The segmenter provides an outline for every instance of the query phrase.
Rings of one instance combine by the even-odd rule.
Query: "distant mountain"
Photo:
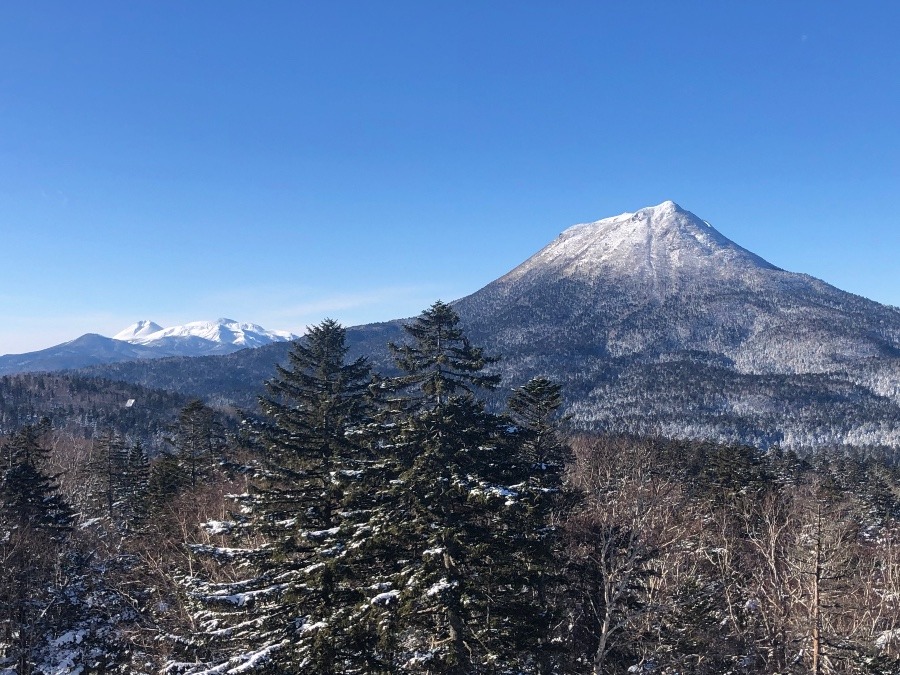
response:
[[[249,323],[240,323],[231,319],[221,318],[210,322],[193,322],[183,325],[164,328],[151,321],[139,321],[115,335],[113,339],[150,347],[166,352],[166,356],[192,356],[215,353],[228,353],[245,348],[255,348],[275,342],[293,341],[299,337],[287,331],[267,330],[258,325]]]
[[[782,270],[729,240],[708,223],[670,201],[653,207],[572,227],[521,265],[473,294],[453,303],[473,341],[504,357],[498,366],[507,386],[518,386],[534,375],[545,375],[563,383],[573,423],[581,428],[800,447],[821,447],[847,445],[900,447],[900,310],[840,290],[812,277]],[[96,367],[95,374],[250,404],[287,349],[274,344],[256,351],[225,356]],[[379,368],[389,367],[385,343],[404,339],[400,321],[351,328],[353,354],[368,354]]]
[[[86,334],[71,341],[39,351],[22,354],[13,354],[0,356],[0,375],[28,372],[50,371],[145,358],[153,355],[144,348],[96,334]]]
[[[134,360],[155,359],[174,356],[197,356],[213,354],[226,354],[244,349],[297,339],[297,335],[284,331],[271,331],[256,325],[223,318],[209,322],[194,322],[179,326],[164,328],[151,321],[142,320],[124,329],[111,338],[95,334],[87,334],[76,339],[47,349],[24,354],[0,356],[0,375],[69,369]]]

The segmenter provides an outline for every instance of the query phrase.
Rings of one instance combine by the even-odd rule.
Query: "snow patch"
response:
[[[394,602],[399,598],[400,592],[399,590],[386,591],[375,596],[370,600],[370,604],[375,605],[388,605]]]
[[[457,581],[450,582],[447,578],[443,578],[426,590],[425,595],[430,597],[441,593],[458,585]]]

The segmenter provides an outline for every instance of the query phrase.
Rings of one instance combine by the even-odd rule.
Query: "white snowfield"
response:
[[[275,342],[296,340],[298,336],[287,331],[277,330],[268,330],[256,324],[239,322],[228,318],[221,318],[214,321],[200,321],[164,328],[152,321],[142,320],[131,325],[114,335],[113,339],[144,346],[169,346],[174,342],[202,340],[216,345],[233,346],[241,348],[261,346]]]

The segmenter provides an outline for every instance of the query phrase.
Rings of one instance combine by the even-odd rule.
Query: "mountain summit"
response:
[[[114,335],[112,339],[133,342],[157,332],[164,328],[152,321],[146,320],[141,320],[131,325]]]
[[[760,270],[776,270],[775,266],[729,240],[709,224],[670,200],[658,205],[589,223],[575,225],[564,231],[557,239],[499,280],[513,282],[533,275],[591,281],[603,279],[626,279],[635,284],[649,284],[661,293],[673,293],[692,283],[698,275],[708,278],[746,276]]]

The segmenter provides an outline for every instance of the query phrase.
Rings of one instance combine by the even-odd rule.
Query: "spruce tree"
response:
[[[507,565],[499,570],[497,576],[506,579],[496,600],[504,603],[509,619],[504,628],[513,651],[510,658],[523,657],[522,668],[529,666],[537,673],[557,673],[566,661],[565,598],[567,582],[564,572],[565,562],[563,533],[560,525],[578,501],[576,493],[564,483],[564,470],[571,453],[559,434],[558,411],[562,404],[561,386],[544,377],[536,377],[512,392],[508,402],[507,466],[510,473],[508,480],[517,494],[507,511],[504,527],[498,530]]]
[[[352,561],[370,530],[357,501],[366,493],[356,487],[365,471],[368,456],[362,431],[369,413],[370,368],[364,358],[347,363],[346,331],[336,321],[328,320],[310,328],[305,339],[294,344],[287,367],[278,367],[276,377],[268,383],[269,395],[259,401],[269,420],[263,435],[266,451],[265,478],[243,498],[244,521],[239,530],[246,536],[242,547],[195,546],[198,556],[220,560],[223,566],[241,570],[238,580],[217,583],[207,578],[192,577],[186,581],[196,608],[195,619],[203,630],[195,641],[198,672],[214,666],[273,672],[300,672],[326,675],[380,672],[373,660],[374,631],[367,628],[369,576],[357,579]]]
[[[404,374],[394,380],[394,386],[407,393],[407,402],[422,407],[431,407],[446,402],[450,396],[459,393],[473,394],[479,390],[494,390],[500,382],[500,375],[483,373],[484,368],[498,361],[498,357],[486,355],[483,349],[472,345],[460,326],[460,318],[452,307],[438,300],[412,323],[403,326],[413,344],[388,344],[397,366]]]
[[[536,633],[516,634],[536,611],[535,604],[540,597],[530,571],[535,552],[521,540],[516,529],[528,520],[517,515],[529,509],[520,505],[521,487],[509,484],[528,480],[532,467],[525,451],[519,459],[518,439],[504,432],[509,423],[486,410],[477,392],[496,388],[500,377],[483,371],[497,360],[469,342],[452,307],[438,301],[405,329],[411,343],[391,346],[401,375],[390,383],[396,395],[392,409],[399,410],[389,448],[398,473],[388,500],[396,515],[382,534],[389,537],[396,549],[393,585],[397,601],[390,625],[395,672],[413,672],[458,674],[477,672],[538,672],[543,646],[528,642]],[[542,516],[527,523],[533,527]]]
[[[128,492],[125,483],[126,478],[128,450],[124,441],[117,433],[109,431],[95,437],[90,460],[83,467],[81,471],[89,513],[112,519],[119,520],[121,515],[122,500]]]
[[[225,444],[222,431],[215,418],[214,411],[198,399],[191,401],[181,409],[173,429],[173,434],[168,440],[173,447],[191,487],[195,487],[199,481],[206,477],[214,466],[220,461],[222,450]]]
[[[149,505],[150,463],[148,454],[143,444],[139,441],[133,441],[127,452],[125,471],[123,478],[123,515],[126,523],[130,528],[142,523],[146,516],[146,510]]]

